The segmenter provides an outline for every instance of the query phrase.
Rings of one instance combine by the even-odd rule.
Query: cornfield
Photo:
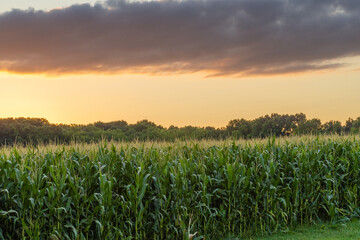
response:
[[[221,239],[227,236],[249,237],[259,234],[268,234],[293,227],[300,224],[309,224],[321,221],[345,221],[360,215],[360,142],[358,138],[337,137],[333,138],[320,137],[289,141],[272,138],[260,143],[234,142],[211,144],[196,143],[166,144],[162,146],[139,144],[135,147],[128,144],[99,143],[87,149],[82,149],[76,146],[59,146],[51,148],[29,147],[22,149],[15,147],[3,150],[0,154],[0,239],[184,239],[188,239],[190,233],[198,233],[194,239]]]

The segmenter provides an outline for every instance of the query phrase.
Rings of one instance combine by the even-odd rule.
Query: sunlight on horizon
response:
[[[303,74],[292,76],[271,77],[229,78],[206,78],[201,74],[185,74],[173,76],[121,75],[80,75],[49,77],[38,75],[23,75],[3,73],[0,74],[3,93],[0,97],[1,117],[40,117],[45,118],[54,123],[68,123],[84,124],[99,121],[105,122],[123,120],[134,124],[137,120],[147,119],[163,126],[175,125],[180,126],[190,125],[224,127],[230,120],[238,118],[253,119],[270,113],[289,114],[304,112],[308,118],[318,117],[323,121],[338,120],[344,123],[348,117],[358,117],[357,105],[360,101],[360,95],[358,91],[360,84],[358,80],[360,73],[347,70],[339,70],[334,73]]]

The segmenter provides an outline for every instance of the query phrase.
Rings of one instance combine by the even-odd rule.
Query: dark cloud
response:
[[[44,73],[51,74],[101,72],[99,73],[134,72],[156,73],[161,72],[186,72],[207,71],[215,75],[239,75],[272,74],[319,70],[343,66],[336,60],[343,57],[360,55],[360,0],[218,0],[187,0],[183,1],[140,2],[110,1],[103,5],[76,5],[63,9],[53,10],[48,12],[31,10],[24,11],[14,10],[0,15],[0,69],[8,71],[24,73]]]

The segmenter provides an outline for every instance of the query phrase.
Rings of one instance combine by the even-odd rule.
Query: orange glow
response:
[[[360,85],[358,72],[342,70],[319,74],[315,73],[305,73],[300,75],[273,76],[264,78],[258,77],[245,78],[211,77],[205,78],[201,73],[164,76],[152,76],[139,74],[125,75],[68,75],[51,77],[40,75],[27,75],[0,73],[0,84],[2,91],[0,98],[0,117],[43,117],[54,123],[89,123],[97,121],[104,121],[125,120],[132,123],[142,119],[148,119],[164,126],[175,125],[182,126],[187,125],[224,127],[230,119],[241,118],[252,119],[263,115],[272,113],[289,114],[302,112],[307,114],[308,118],[317,117],[323,121],[334,120],[339,120],[343,122],[349,117],[359,117]]]

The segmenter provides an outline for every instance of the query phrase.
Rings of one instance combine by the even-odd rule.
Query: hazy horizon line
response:
[[[125,122],[129,125],[133,125],[137,124],[141,122],[147,122],[152,123],[159,127],[168,128],[172,126],[180,128],[187,127],[197,127],[201,128],[212,127],[216,129],[226,128],[226,126],[200,125],[185,124],[183,125],[167,124],[169,125],[159,124],[147,118],[140,119],[134,122],[130,122],[126,120],[122,119],[113,120],[107,121],[103,121],[99,120],[97,121],[84,123],[80,123],[68,122],[69,123],[62,122],[50,121],[44,117],[28,117],[20,116],[18,117],[0,117],[0,121],[8,119],[32,119],[45,120],[47,123],[55,125],[67,125],[72,126],[70,125],[82,126],[93,125],[97,123],[103,123],[108,124],[106,123],[121,122]],[[260,118],[271,117],[274,115],[281,116],[294,116],[302,114],[305,115],[305,120],[309,120],[316,119],[320,120],[321,124],[332,122],[339,122],[343,125],[342,121],[334,119],[326,121],[324,121],[320,118],[316,117],[307,118],[309,117],[304,113],[300,112],[299,113],[291,114],[290,113],[284,114],[274,113],[266,114],[259,116],[255,118],[247,118],[241,117],[230,119],[228,122],[235,120],[241,120],[243,119],[247,121],[252,121],[256,120]],[[346,121],[351,120],[357,120],[360,116],[354,118],[348,117]]]

